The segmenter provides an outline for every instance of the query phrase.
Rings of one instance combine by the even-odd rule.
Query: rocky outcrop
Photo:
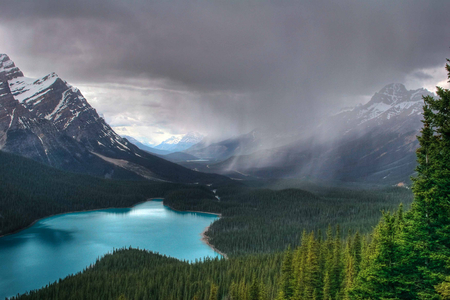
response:
[[[0,149],[25,156],[61,169],[101,176],[128,179],[147,179],[183,182],[207,182],[224,179],[214,175],[207,175],[187,169],[149,154],[143,151],[115,133],[114,131],[87,101],[78,89],[72,86],[54,73],[49,74],[39,79],[26,78],[23,74],[5,54],[0,54]],[[116,162],[121,160],[122,164],[116,164]]]

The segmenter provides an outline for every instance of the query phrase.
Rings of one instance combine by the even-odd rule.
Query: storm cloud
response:
[[[449,1],[443,1],[148,1],[76,1],[56,0],[8,1],[0,3],[0,52],[8,53],[27,76],[41,76],[53,71],[80,88],[92,105],[98,109],[115,128],[135,129],[134,135],[147,135],[149,139],[161,139],[163,135],[153,133],[181,134],[193,130],[212,135],[228,135],[247,132],[259,126],[279,131],[290,131],[314,121],[337,108],[362,102],[385,85],[394,82],[406,83],[408,89],[434,85],[445,78],[445,73],[434,71],[442,68],[449,53],[450,40]]]

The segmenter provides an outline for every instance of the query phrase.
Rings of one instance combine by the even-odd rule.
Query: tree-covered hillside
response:
[[[182,190],[171,193],[164,199],[164,204],[179,210],[204,211],[222,213],[222,218],[212,224],[206,234],[215,247],[229,255],[236,255],[250,253],[264,253],[276,251],[283,251],[288,245],[297,246],[300,242],[302,231],[320,231],[325,235],[328,225],[340,225],[344,235],[350,230],[366,233],[371,232],[381,216],[381,210],[395,210],[401,202],[408,208],[412,200],[412,194],[410,190],[398,187],[389,187],[367,190],[339,188],[329,188],[321,190],[320,196],[300,189],[273,190],[248,188],[242,185],[224,185],[217,188],[218,200],[211,192],[194,190]]]
[[[142,250],[132,249],[123,249],[107,255],[97,262],[94,266],[87,268],[84,272],[69,277],[44,289],[17,298],[20,299],[96,299],[133,299],[152,300],[156,299],[167,300],[190,299],[224,299],[229,296],[233,299],[258,299],[246,297],[253,291],[264,296],[261,299],[274,299],[277,293],[279,272],[282,258],[282,254],[275,254],[226,259],[209,259],[191,264]],[[230,289],[233,291],[231,296]]]
[[[29,225],[34,221],[40,218],[59,213],[113,207],[128,207],[153,197],[164,197],[168,192],[183,188],[187,189],[192,188],[202,189],[197,186],[145,181],[124,181],[103,179],[86,175],[65,172],[34,161],[29,159],[0,151],[0,235],[16,231]]]

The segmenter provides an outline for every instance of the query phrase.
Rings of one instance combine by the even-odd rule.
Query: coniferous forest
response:
[[[182,188],[165,194],[165,204],[177,210],[200,210],[221,213],[223,217],[211,226],[207,233],[212,244],[229,255],[228,259],[224,258],[191,263],[184,262],[138,249],[120,249],[102,258],[83,272],[68,277],[38,291],[16,297],[20,299],[241,299],[248,300],[265,299],[450,299],[450,90],[437,88],[437,98],[424,97],[424,120],[419,141],[417,174],[413,179],[413,202],[407,189],[389,188],[369,191],[337,189],[335,194],[325,192],[319,195],[304,190],[292,189],[278,191],[249,187],[241,184],[217,186],[215,193],[205,188]],[[446,68],[450,76],[450,64]]]

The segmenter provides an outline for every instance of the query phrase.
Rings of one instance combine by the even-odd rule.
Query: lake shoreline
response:
[[[86,212],[90,212],[103,210],[110,209],[115,209],[132,208],[140,204],[142,204],[146,202],[151,201],[158,199],[164,199],[162,198],[149,198],[149,199],[137,203],[129,207],[109,207],[93,209],[85,210],[81,210],[64,212],[51,215],[47,216],[34,220],[31,224],[19,229],[9,233],[3,234],[5,235],[0,235],[0,238],[19,233],[21,231],[29,228],[36,224],[38,222],[45,219],[56,216],[73,213]]]
[[[211,248],[216,252],[221,255],[226,259],[228,259],[228,256],[224,253],[219,250],[210,243],[209,242],[209,238],[206,234],[206,233],[209,229],[211,225],[209,225],[209,226],[205,228],[203,232],[200,234],[202,238],[201,237],[202,242],[203,242]]]
[[[18,276],[13,276],[11,283],[7,280],[0,280],[0,296],[8,297],[34,290],[40,289],[50,282],[54,282],[85,270],[96,263],[98,259],[118,249],[131,247],[193,263],[198,260],[226,257],[203,239],[203,234],[218,217],[207,214],[193,213],[178,213],[163,205],[162,198],[149,198],[142,198],[131,205],[125,205],[132,208],[87,209],[55,214],[30,221],[31,224],[16,231],[15,235],[0,240],[0,257],[4,258],[6,269],[1,268],[0,277],[7,278],[7,274],[3,271],[16,267]],[[18,253],[25,253],[24,258],[14,262]],[[44,278],[39,275],[42,271]],[[70,259],[66,259],[66,254]]]
[[[19,233],[19,232],[27,229],[35,225],[36,223],[45,219],[61,215],[73,213],[88,212],[98,211],[102,210],[111,209],[132,208],[143,203],[157,200],[163,202],[164,198],[160,198],[156,197],[157,198],[150,198],[144,201],[139,202],[129,207],[110,207],[93,209],[85,210],[71,211],[59,213],[47,216],[34,220],[32,223],[25,227],[3,235],[0,235],[0,238]],[[201,241],[203,242],[211,248],[217,253],[221,255],[227,259],[228,258],[226,254],[220,251],[216,248],[209,242],[209,237],[205,234],[209,229],[211,225],[210,225],[204,229],[204,230],[201,234]],[[219,213],[215,213],[199,211],[187,211],[177,210],[163,203],[164,206],[174,211],[179,212],[199,213],[206,214],[214,215],[219,217],[223,216]]]
[[[214,215],[220,217],[222,217],[222,214],[218,213],[207,212],[201,211],[182,210],[178,210],[173,208],[168,205],[165,204],[163,205],[171,210],[178,212],[182,212],[197,213],[207,214]],[[157,198],[155,199],[159,199],[161,198]]]
[[[209,229],[211,225],[207,226],[209,227],[206,227],[200,235],[201,235],[201,241],[207,245],[211,248],[217,253],[221,255],[226,259],[228,259],[228,256],[224,253],[219,250],[215,247],[209,242],[209,238],[206,234],[206,233]],[[164,206],[174,211],[179,212],[183,212],[198,213],[216,215],[214,216],[222,217],[222,214],[218,213],[205,212],[201,211],[192,211],[188,210],[186,211],[182,210],[178,210],[173,208],[169,206],[164,204]],[[158,199],[162,199],[160,198],[155,198]]]

